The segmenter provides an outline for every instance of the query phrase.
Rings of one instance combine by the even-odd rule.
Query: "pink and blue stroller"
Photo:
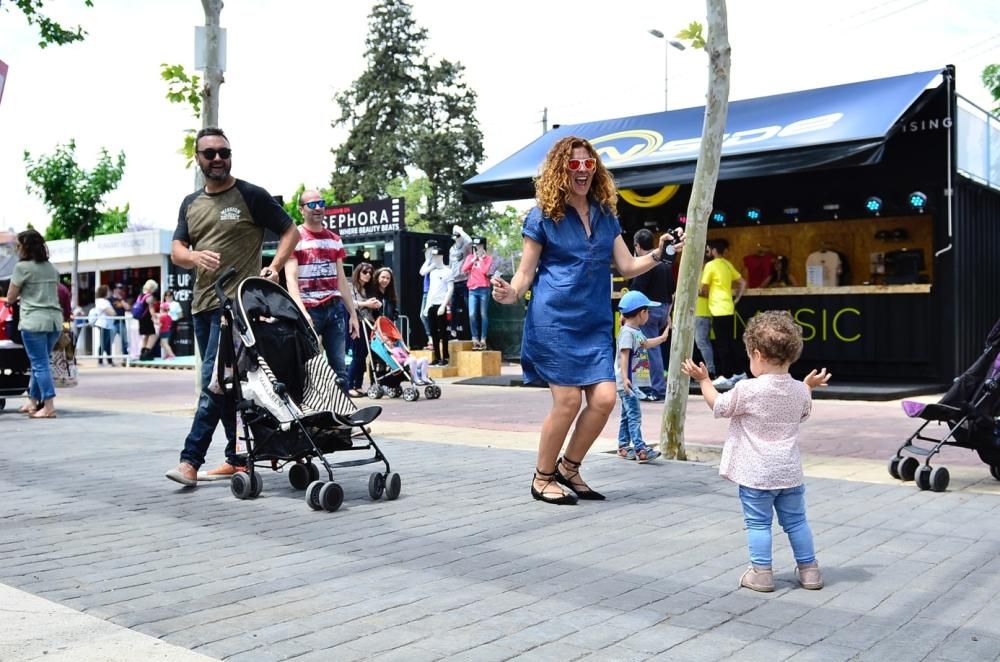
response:
[[[442,393],[440,386],[430,380],[426,383],[416,381],[416,377],[408,366],[401,363],[392,353],[392,348],[401,347],[408,356],[410,350],[404,343],[400,332],[390,319],[383,316],[376,319],[374,324],[363,322],[365,336],[368,341],[368,363],[371,385],[367,392],[369,398],[377,399],[386,396],[396,398],[400,397],[409,402],[418,400],[420,396],[419,386],[423,386],[424,396],[428,399],[439,399]],[[409,382],[408,386],[403,386],[403,382]]]
[[[892,477],[906,481],[913,479],[919,489],[940,492],[946,490],[950,479],[947,468],[940,466],[930,467],[930,459],[946,445],[966,448],[976,451],[982,461],[989,466],[991,475],[1000,481],[1000,432],[997,427],[1000,416],[1000,320],[989,334],[982,354],[952,385],[938,403],[928,404],[906,400],[902,404],[907,417],[924,419],[923,424],[908,438],[889,461],[888,470]],[[943,435],[931,436],[925,431],[933,423],[946,426]],[[913,456],[924,457],[923,465]]]

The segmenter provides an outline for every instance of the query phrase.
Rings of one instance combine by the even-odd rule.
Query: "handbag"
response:
[[[56,348],[50,354],[50,371],[55,386],[61,388],[69,388],[78,386],[78,367],[71,337],[67,348],[63,343],[64,339],[69,335],[65,332],[57,343]],[[62,343],[64,348],[59,348]]]

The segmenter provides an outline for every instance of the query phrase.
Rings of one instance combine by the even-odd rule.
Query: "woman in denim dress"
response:
[[[553,404],[542,425],[536,469],[530,490],[533,497],[546,503],[573,504],[579,499],[602,500],[606,497],[589,487],[579,474],[580,465],[610,415],[616,401],[610,264],[628,279],[650,270],[661,259],[659,249],[641,257],[633,257],[621,236],[616,207],[617,191],[612,177],[587,139],[569,136],[561,139],[549,150],[536,183],[536,207],[529,212],[522,229],[523,244],[521,264],[509,283],[494,276],[492,297],[500,303],[515,304],[530,286],[532,292],[524,325],[521,363],[525,383],[548,384]],[[666,233],[660,237],[661,248],[675,238]],[[562,457],[558,457],[571,427],[573,431]],[[566,493],[556,482],[568,487],[574,494]]]

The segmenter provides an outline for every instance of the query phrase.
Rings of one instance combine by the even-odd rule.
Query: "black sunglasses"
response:
[[[302,205],[311,209],[324,209],[326,206],[325,201],[321,200],[317,200],[313,201],[302,203]]]
[[[228,160],[232,154],[232,150],[229,148],[222,148],[218,149],[210,148],[198,151],[205,159],[210,161],[215,159],[217,155],[224,160]]]

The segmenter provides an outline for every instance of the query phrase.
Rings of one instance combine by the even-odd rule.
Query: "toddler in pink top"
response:
[[[815,555],[812,533],[806,518],[803,479],[798,442],[798,427],[811,413],[811,389],[827,384],[831,376],[825,369],[812,371],[800,382],[789,376],[788,369],[801,355],[803,344],[801,328],[786,311],[767,311],[750,318],[744,333],[744,341],[754,379],[740,381],[729,391],[719,395],[703,363],[696,366],[689,358],[683,362],[682,371],[698,382],[706,402],[718,417],[732,419],[720,462],[720,475],[737,484],[747,530],[751,567],[741,576],[740,585],[758,591],[774,591],[771,526],[774,512],[788,537],[796,562],[800,585],[808,589],[820,589],[824,585]]]

